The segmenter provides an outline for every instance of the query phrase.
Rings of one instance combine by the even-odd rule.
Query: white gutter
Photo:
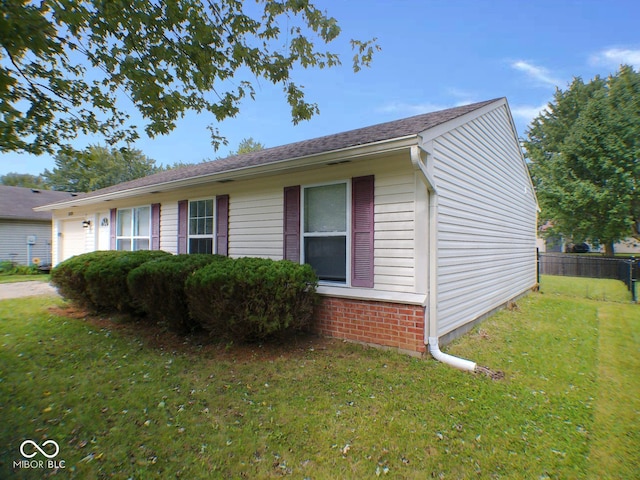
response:
[[[461,370],[475,372],[477,363],[447,354],[440,350],[437,333],[437,215],[438,197],[435,184],[422,159],[422,149],[418,146],[411,146],[411,160],[415,170],[421,173],[421,177],[427,188],[429,195],[429,239],[428,243],[429,259],[429,280],[428,307],[425,313],[425,343],[429,348],[429,352],[434,359]]]

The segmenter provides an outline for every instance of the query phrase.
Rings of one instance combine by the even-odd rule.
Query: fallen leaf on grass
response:
[[[91,462],[94,458],[95,456],[93,452],[89,454],[81,459],[80,462],[87,462],[85,463]]]

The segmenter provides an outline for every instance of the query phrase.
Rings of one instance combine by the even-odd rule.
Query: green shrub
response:
[[[185,281],[194,271],[212,263],[230,260],[225,256],[206,254],[181,254],[152,260],[134,269],[128,274],[127,281],[130,295],[139,306],[152,318],[169,329],[181,333],[186,333],[194,330],[198,327],[198,323],[193,321],[189,315],[185,292]]]
[[[38,275],[41,273],[39,270],[37,265],[17,265],[11,273],[15,275]]]
[[[0,261],[0,275],[37,275],[41,273],[37,265],[20,265],[16,264],[12,261],[8,260]]]
[[[86,271],[94,262],[99,261],[111,260],[126,252],[110,251],[96,251],[88,253],[74,256],[62,262],[51,270],[51,283],[57,287],[58,291],[63,297],[76,303],[83,307],[96,311],[98,307],[92,301],[87,292],[87,285],[85,277]]]
[[[4,260],[0,261],[0,274],[10,274],[15,267],[15,265],[12,261],[8,260]]]
[[[190,315],[213,335],[232,340],[247,341],[262,339],[287,330],[302,330],[310,324],[316,299],[317,276],[309,265],[300,265],[286,260],[276,261],[267,259],[246,257],[226,262],[214,263],[194,272],[186,281],[186,291]]]
[[[168,252],[153,250],[140,250],[138,251],[113,251],[111,255],[107,255],[96,258],[84,271],[84,277],[86,284],[86,293],[90,300],[97,310],[108,311],[117,311],[123,313],[134,313],[140,311],[139,307],[130,295],[127,283],[127,277],[130,271],[151,260],[172,255]]]

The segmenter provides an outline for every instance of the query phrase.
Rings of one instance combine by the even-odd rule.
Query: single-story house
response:
[[[72,198],[72,194],[64,192],[0,185],[0,260],[13,262],[20,265],[30,265],[34,263],[49,264],[52,259],[51,244],[52,246],[51,212],[45,211],[35,212],[32,208],[55,202]]]
[[[469,329],[473,323],[536,286],[536,226],[537,202],[506,99],[499,98],[167,171],[85,194],[41,208],[53,212],[54,264],[73,255],[98,249],[160,249],[174,253],[207,252],[237,257],[256,256],[310,263],[319,275],[322,301],[317,311],[317,331],[323,335],[389,347],[415,354],[425,353],[428,342],[445,342]]]

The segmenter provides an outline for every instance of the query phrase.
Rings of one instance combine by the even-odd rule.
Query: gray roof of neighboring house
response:
[[[240,169],[275,163],[374,143],[418,134],[502,99],[494,99],[415,116],[321,137],[216,160],[173,169],[83,194],[78,194],[77,200],[88,199],[95,196],[119,192],[137,188],[158,185]]]
[[[33,208],[65,200],[71,199],[73,194],[65,192],[37,189],[0,185],[0,219],[27,220],[46,221],[51,220],[51,212],[34,212]]]

